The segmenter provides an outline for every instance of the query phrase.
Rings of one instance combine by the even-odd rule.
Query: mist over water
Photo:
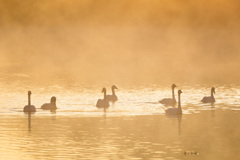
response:
[[[171,82],[220,83],[238,82],[240,65],[239,42],[239,16],[240,3],[236,0],[228,1],[224,0],[198,1],[159,0],[110,1],[102,0],[96,1],[92,0],[80,1],[71,0],[67,1],[60,0],[35,2],[28,0],[23,2],[18,0],[8,1],[0,0],[0,7],[0,72],[5,73],[35,74],[53,78],[63,77],[79,81],[90,81],[94,82],[107,81],[120,83],[131,82],[154,82],[167,83]]]
[[[239,72],[240,64],[239,44],[240,40],[240,2],[236,0],[200,0],[121,0],[117,1],[103,0],[43,0],[39,1],[27,0],[0,0],[0,115],[1,119],[0,128],[0,159],[140,159],[223,159],[239,159],[239,141],[240,128],[239,124],[240,96]],[[171,97],[171,86],[174,82],[177,86],[176,90],[181,89],[183,92],[181,96],[182,116],[166,116],[166,110],[171,107],[162,105],[158,101],[162,99]],[[111,103],[106,113],[96,107],[97,100],[103,98],[101,91],[102,87],[107,87],[107,94],[111,94],[111,87],[114,83],[118,87],[115,94],[119,97],[116,103]],[[28,102],[27,90],[32,91],[31,104],[35,105],[37,112],[31,115],[31,127],[29,115],[22,113],[23,108]],[[40,109],[43,103],[49,103],[51,96],[56,96],[58,109],[54,112]],[[216,89],[215,104],[202,104],[201,99],[205,96],[210,96],[210,90],[213,85]]]

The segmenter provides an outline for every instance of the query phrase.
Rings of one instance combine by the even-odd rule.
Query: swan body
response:
[[[99,108],[108,108],[109,107],[109,103],[108,100],[104,99],[98,99],[96,106]]]
[[[36,112],[36,109],[34,105],[29,105],[31,106],[27,105],[26,105],[23,110],[23,112]]]
[[[98,99],[96,106],[98,108],[104,108],[105,113],[106,112],[106,108],[110,107],[109,106],[109,102],[106,98],[106,88],[103,88],[102,92],[104,93],[104,99]]]
[[[56,110],[57,109],[56,104],[56,97],[54,96],[50,99],[50,103],[46,103],[41,106],[41,109],[48,110]]]
[[[202,98],[201,102],[206,103],[214,103],[215,101],[214,95],[215,93],[215,89],[213,86],[211,89],[211,96],[207,97],[203,97],[203,100]]]
[[[113,101],[114,102],[118,100],[118,98],[115,93],[115,90],[113,89],[118,89],[114,84],[112,87],[112,95],[106,95],[106,99],[109,101]]]
[[[175,97],[174,92],[174,88],[177,87],[175,84],[172,84],[172,98],[165,98],[159,101],[159,103],[166,105],[173,105],[177,103]]]
[[[182,114],[181,101],[180,96],[182,92],[181,90],[178,90],[178,108],[170,108],[166,110],[166,114],[171,115],[181,115]]]
[[[23,112],[36,112],[36,109],[34,105],[31,105],[31,93],[32,95],[31,91],[28,91],[28,105],[27,105],[23,108]]]
[[[175,100],[171,98],[165,98],[160,101],[158,102],[165,105],[172,105],[176,104],[176,100]]]

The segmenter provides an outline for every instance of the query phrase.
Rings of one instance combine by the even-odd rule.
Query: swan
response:
[[[203,97],[203,99],[201,101],[204,103],[214,103],[215,101],[214,95],[215,93],[215,89],[213,86],[211,89],[211,96],[209,97]]]
[[[180,90],[178,90],[178,108],[170,108],[166,110],[166,114],[171,115],[181,115],[182,113],[181,102],[180,97],[181,93],[184,93]]]
[[[159,103],[167,105],[172,105],[176,104],[176,101],[174,93],[174,88],[177,87],[175,84],[172,84],[172,98],[165,98],[159,101]]]
[[[51,96],[50,103],[46,103],[41,106],[41,109],[50,110],[56,110],[57,109],[56,104],[56,98],[54,95],[52,98]]]
[[[118,89],[114,84],[112,87],[112,95],[106,95],[106,99],[109,101],[113,101],[114,102],[118,100],[118,98],[115,93],[114,89]]]
[[[31,93],[32,95],[31,91],[28,91],[28,105],[25,106],[23,110],[23,112],[36,112],[36,109],[34,105],[31,105]]]
[[[110,107],[109,106],[109,102],[106,98],[106,88],[103,88],[102,91],[104,94],[104,99],[98,99],[96,106],[98,108],[104,108],[104,112],[106,112],[106,108]]]

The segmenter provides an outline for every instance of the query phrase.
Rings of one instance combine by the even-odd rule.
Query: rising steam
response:
[[[50,1],[44,0],[40,1],[24,0],[26,1],[14,0],[8,1],[0,0],[0,72],[50,74],[56,77],[65,76],[84,81],[114,81],[167,82],[171,83],[176,81],[189,82],[237,82],[239,78],[240,60],[239,48],[240,36],[239,26],[240,18],[240,3],[236,0],[218,0],[202,1],[188,0],[184,1],[174,0],[123,0],[119,1],[101,0],[58,0]]]

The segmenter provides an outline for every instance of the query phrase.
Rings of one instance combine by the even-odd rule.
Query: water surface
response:
[[[165,111],[168,107],[158,103],[158,100],[167,97],[171,97],[171,90],[169,86],[160,84],[124,85],[116,84],[118,87],[117,93],[119,100],[108,109],[105,115],[102,110],[95,107],[97,99],[102,98],[101,88],[103,84],[97,85],[88,84],[66,83],[61,81],[44,83],[44,80],[32,79],[26,75],[15,75],[11,77],[5,77],[0,80],[1,97],[0,102],[0,114],[1,118],[0,127],[0,158],[3,159],[153,159],[167,159],[171,160],[184,159],[239,159],[240,145],[240,104],[240,86],[236,85],[215,85],[216,89],[216,93],[215,97],[217,101],[214,105],[200,103],[202,97],[210,94],[211,85],[202,84],[198,85],[177,84],[183,92],[182,97],[182,103],[183,115],[175,117],[166,116]],[[31,116],[32,120],[30,130],[28,127],[28,116],[22,112],[23,107],[27,104],[27,91],[32,90],[32,102],[37,108],[37,112]],[[59,109],[55,112],[45,111],[41,110],[40,106],[44,103],[48,102],[53,95],[57,97],[57,105]],[[111,84],[107,84],[107,89],[110,90]]]

